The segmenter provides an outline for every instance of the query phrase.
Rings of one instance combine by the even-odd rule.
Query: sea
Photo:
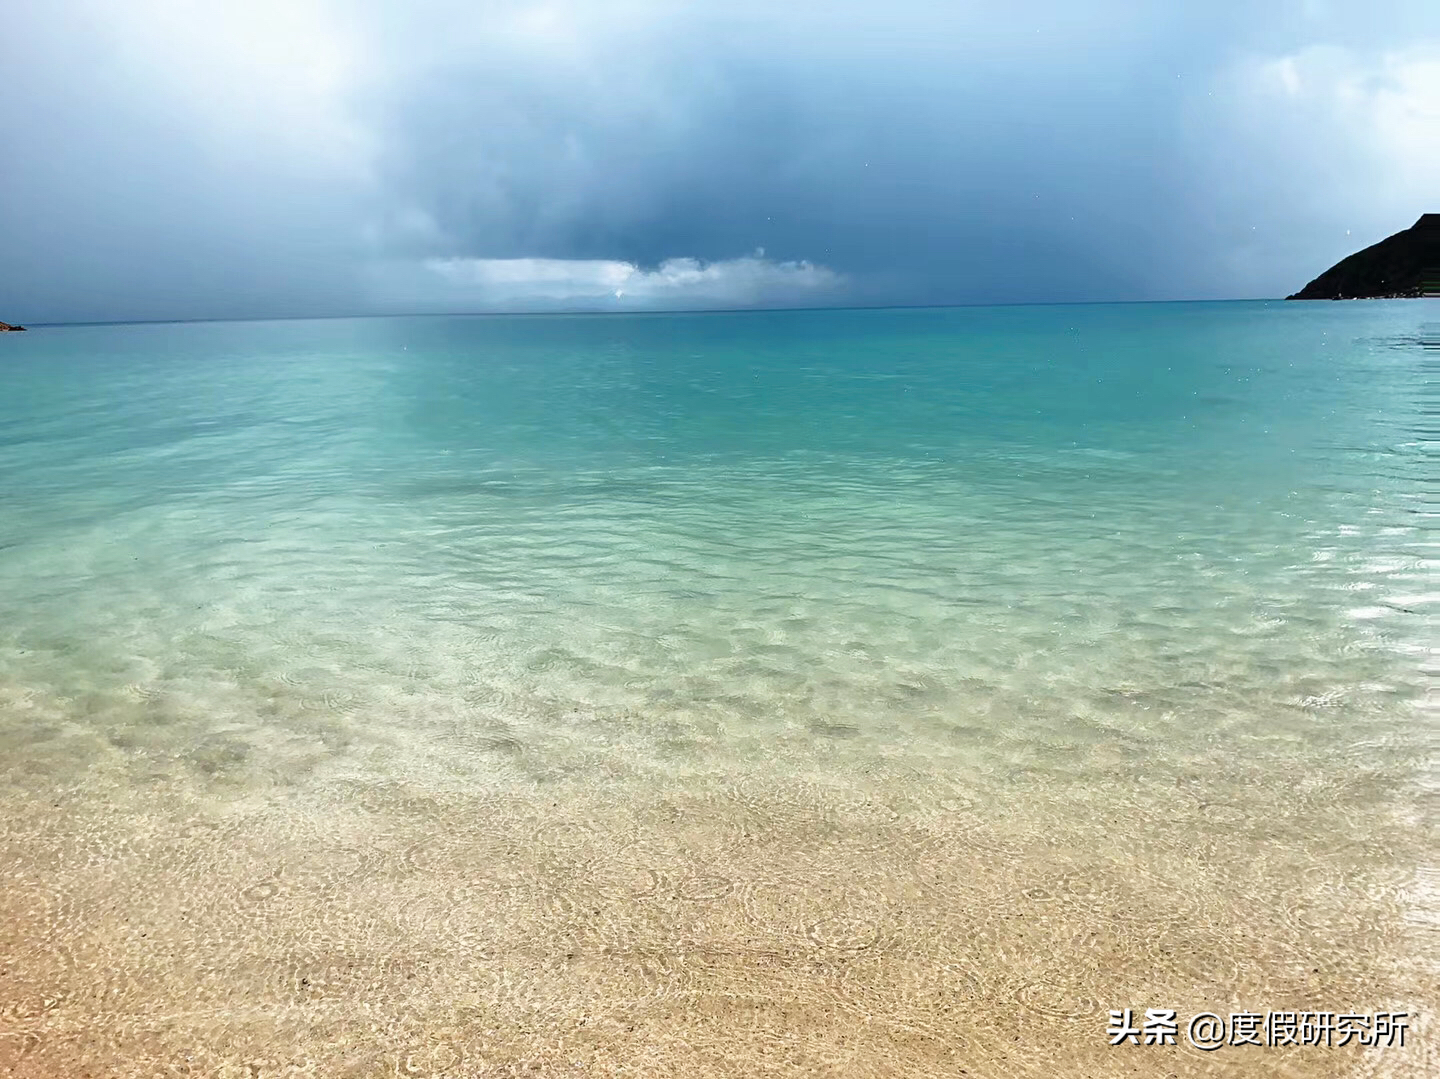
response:
[[[13,1076],[793,1076],[1432,1075],[1440,1073],[1440,722],[1436,693],[1440,301],[1410,300],[447,317],[52,326],[0,337],[0,1068]],[[1192,1023],[1211,1014],[1228,1027],[1219,1045],[1200,1045]]]

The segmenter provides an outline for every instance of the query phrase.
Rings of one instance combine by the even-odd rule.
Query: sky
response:
[[[0,49],[0,319],[43,322],[523,310],[606,310],[1283,297],[1349,253],[1440,210],[1440,4],[1433,0],[1132,2],[841,0],[819,3],[467,0],[10,0]]]

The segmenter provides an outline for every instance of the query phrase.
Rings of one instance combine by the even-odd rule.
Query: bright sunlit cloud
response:
[[[802,261],[776,262],[758,252],[752,256],[709,262],[693,258],[669,258],[650,270],[618,260],[440,258],[378,268],[373,278],[376,298],[387,305],[489,310],[546,308],[629,309],[724,308],[822,302],[835,299],[845,283],[843,276],[827,268]]]

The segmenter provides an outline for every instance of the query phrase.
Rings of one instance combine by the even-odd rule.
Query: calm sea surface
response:
[[[979,1075],[1436,1074],[1437,836],[1435,445],[1440,436],[1440,304],[1403,302],[1245,303],[574,317],[435,318],[39,328],[0,338],[0,1058],[16,1075],[428,1075]],[[1188,1015],[1279,1010],[1411,1013],[1404,1048],[1189,1048],[1182,1034]],[[1181,1045],[1109,1047],[1108,1009],[1177,1008]]]

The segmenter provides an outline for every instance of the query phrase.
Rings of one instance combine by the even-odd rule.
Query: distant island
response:
[[[9,324],[4,322],[0,322],[0,332],[17,332],[26,331],[24,326]]]
[[[1440,213],[1426,213],[1413,226],[1345,258],[1287,299],[1401,298],[1405,297],[1440,296]]]

